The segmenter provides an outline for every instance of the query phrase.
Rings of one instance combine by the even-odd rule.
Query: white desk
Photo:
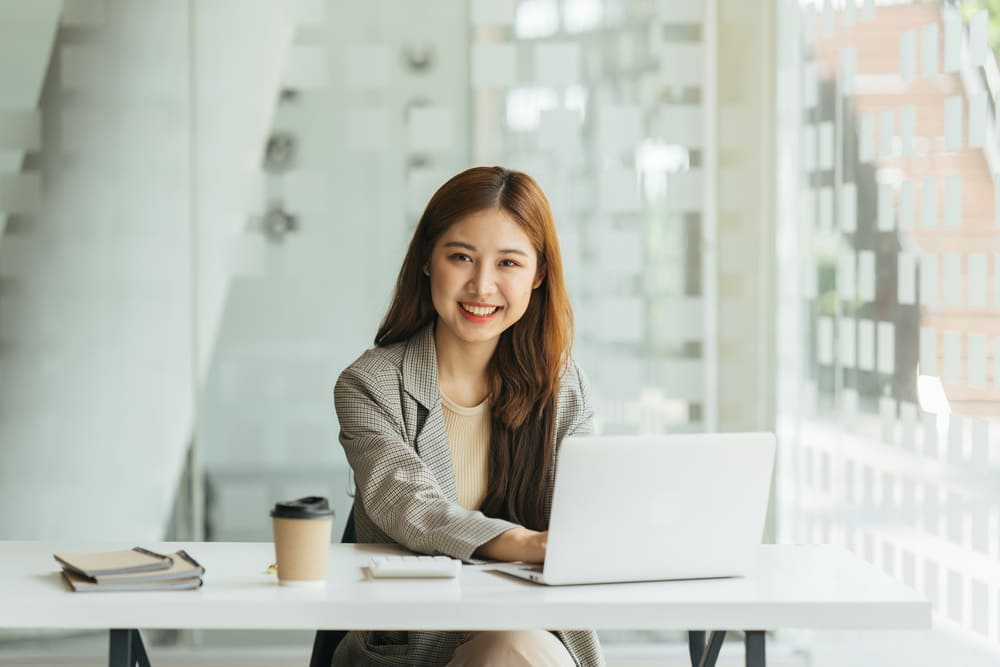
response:
[[[544,587],[485,570],[482,566],[465,566],[458,580],[367,580],[361,566],[374,554],[396,553],[392,547],[369,545],[331,545],[329,581],[324,589],[308,590],[280,587],[264,568],[274,560],[271,543],[174,543],[141,545],[164,553],[184,548],[206,567],[205,585],[197,591],[72,594],[62,581],[52,554],[58,551],[95,551],[130,547],[135,545],[44,542],[0,542],[0,628],[345,629],[478,630],[483,629],[674,629],[711,628],[758,631],[787,628],[897,629],[930,627],[930,604],[917,594],[842,548],[830,546],[761,546],[753,574],[745,578],[559,587]],[[753,633],[759,641],[763,661],[763,632]]]

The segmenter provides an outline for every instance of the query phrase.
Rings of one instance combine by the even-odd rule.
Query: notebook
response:
[[[544,566],[501,564],[491,568],[541,584],[557,585],[744,576],[751,571],[757,546],[761,541],[767,509],[776,445],[773,433],[730,433],[634,436],[570,436],[563,441],[558,457]]]

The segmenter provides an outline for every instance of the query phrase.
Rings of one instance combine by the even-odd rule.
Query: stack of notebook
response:
[[[91,553],[67,553],[53,554],[62,567],[62,576],[73,590],[79,592],[108,591],[137,591],[194,589],[201,586],[205,569],[183,550],[168,555],[160,554],[138,547],[128,550]]]

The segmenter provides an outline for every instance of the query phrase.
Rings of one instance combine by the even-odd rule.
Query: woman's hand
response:
[[[520,527],[510,529],[479,547],[473,555],[478,558],[502,561],[522,561],[528,563],[543,563],[545,559],[547,542],[547,531],[541,532]]]

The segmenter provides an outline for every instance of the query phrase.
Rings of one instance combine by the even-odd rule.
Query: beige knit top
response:
[[[464,509],[475,510],[479,509],[487,491],[488,452],[490,429],[489,399],[474,407],[464,407],[453,402],[442,392],[441,396],[444,419],[449,447],[453,463],[458,502]]]

